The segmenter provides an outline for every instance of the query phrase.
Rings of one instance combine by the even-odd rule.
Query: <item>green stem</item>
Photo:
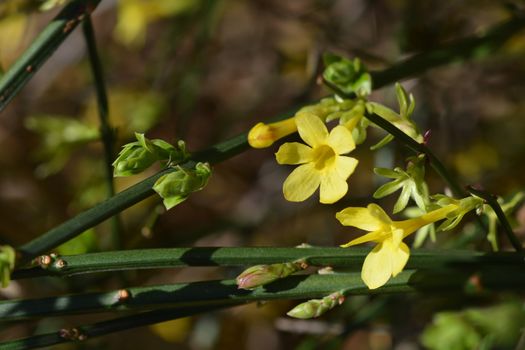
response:
[[[18,250],[21,255],[18,265],[26,263],[37,256],[47,252],[53,248],[78,235],[88,229],[100,223],[114,215],[154,194],[152,187],[156,180],[163,175],[172,171],[174,169],[168,168],[152,176],[121,192],[101,203],[83,212],[23,245]],[[195,154],[193,158],[196,161],[207,161],[214,164],[230,158],[248,148],[246,138],[246,134],[243,134],[218,144],[207,150]],[[191,160],[188,164],[195,164]]]
[[[219,305],[213,306],[202,306],[198,307],[194,306],[150,311],[146,312],[141,312],[133,315],[118,318],[83,326],[75,327],[78,332],[76,337],[70,337],[64,336],[66,329],[44,334],[37,335],[26,338],[9,341],[0,343],[0,348],[6,350],[15,350],[32,349],[64,343],[77,342],[121,331],[154,324],[157,323],[177,319],[194,315],[205,312],[217,311],[232,304]],[[71,334],[73,330],[67,330]]]
[[[515,17],[492,28],[482,35],[476,35],[454,41],[432,50],[415,55],[405,60],[379,72],[371,72],[374,88],[379,88],[388,84],[418,75],[430,69],[453,62],[475,58],[483,57],[491,54],[502,46],[511,37],[525,27],[525,16],[516,13]]]
[[[89,60],[94,81],[97,99],[100,123],[100,128],[101,136],[104,148],[104,165],[106,174],[106,178],[108,197],[113,197],[115,194],[112,163],[114,158],[115,136],[115,132],[111,127],[109,121],[109,110],[107,94],[105,84],[103,71],[96,45],[96,39],[90,15],[88,13],[83,23],[83,31],[88,53]],[[119,215],[116,215],[111,218],[111,229],[114,249],[119,249],[121,246],[122,227]]]
[[[39,36],[33,41],[31,45],[13,65],[0,80],[0,113],[40,68],[51,55],[62,43],[79,23],[84,19],[85,15],[93,11],[98,5],[101,0],[75,0],[68,3],[60,13],[44,28]]]
[[[43,276],[69,276],[81,274],[136,269],[151,269],[193,266],[243,266],[282,263],[303,260],[310,266],[327,266],[347,268],[360,268],[371,248],[353,247],[349,248],[329,247],[297,248],[247,247],[222,248],[218,247],[196,247],[194,248],[175,248],[132,250],[94,253],[80,255],[49,257],[51,262],[45,267],[41,266],[14,271],[12,279],[29,278]],[[407,268],[422,269],[456,266],[477,266],[487,264],[505,266],[520,264],[524,258],[523,254],[505,253],[485,253],[470,251],[449,250],[441,252],[421,250],[412,250],[411,255]],[[60,264],[55,263],[60,260]]]
[[[296,275],[288,277],[250,291],[238,289],[235,280],[222,280],[127,288],[124,293],[128,296],[125,300],[119,299],[124,290],[117,290],[109,292],[80,294],[38,299],[12,300],[0,302],[0,320],[7,321],[25,318],[48,317],[77,313],[114,312],[149,309],[160,307],[219,305],[272,300],[321,298],[335,291],[345,290],[345,295],[360,294],[422,292],[426,294],[447,291],[461,292],[471,280],[475,280],[476,286],[485,290],[496,290],[517,289],[525,287],[525,270],[521,263],[503,268],[499,266],[473,266],[462,269],[457,267],[439,270],[406,270],[390,280],[386,285],[376,290],[369,290],[363,283],[359,272],[305,275]]]
[[[493,209],[501,224],[505,233],[511,244],[517,252],[523,252],[524,250],[523,246],[519,239],[515,235],[510,224],[507,219],[507,218],[498,202],[496,197],[487,192],[475,189],[469,186],[468,191],[472,194],[481,198],[486,201],[489,206]]]
[[[96,225],[115,214],[144,199],[153,194],[151,187],[158,178],[170,170],[165,170],[141,182],[71,219],[22,246],[20,250],[22,256],[21,263],[26,262],[39,255],[44,253],[81,233],[87,229]],[[471,42],[481,46],[460,44],[461,42],[440,49],[441,54],[428,52],[413,57],[424,57],[428,55],[437,57],[446,56],[450,59],[455,57],[454,53],[469,52],[473,53],[488,42],[492,42],[495,38],[506,39],[523,27],[523,19],[514,19],[488,32],[486,36],[463,39],[463,42]],[[372,73],[373,80],[376,88],[392,83],[404,76],[409,76],[421,72],[423,68],[427,69],[444,64],[450,61],[433,59],[432,65],[416,65],[409,59],[398,64],[386,70]],[[248,148],[246,134],[242,134],[236,137],[216,145],[209,149],[195,155],[194,160],[199,161],[208,161],[215,163],[228,159],[240,153]],[[432,160],[432,166],[447,179],[451,186],[459,195],[465,192],[453,181],[437,158],[425,147],[414,141],[385,120],[384,122],[389,124],[384,128],[389,132],[398,133],[401,140],[406,140],[408,145],[412,145],[416,150],[423,146],[425,152]],[[371,117],[373,122],[381,126],[383,119]],[[464,54],[463,57],[471,57]]]

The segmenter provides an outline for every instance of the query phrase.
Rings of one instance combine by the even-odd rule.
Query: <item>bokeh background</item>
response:
[[[132,140],[134,131],[170,141],[182,138],[193,152],[248,130],[252,125],[292,111],[330,93],[319,81],[323,51],[359,58],[372,70],[383,69],[415,52],[430,50],[453,39],[478,34],[509,18],[512,1],[365,0],[304,1],[244,0],[103,0],[92,16],[110,99],[110,122],[117,129],[118,147]],[[19,246],[106,197],[102,145],[98,138],[98,119],[94,88],[82,33],[77,28],[0,116],[0,243]],[[367,205],[381,180],[372,174],[373,166],[403,166],[408,150],[394,142],[377,153],[367,148],[385,135],[374,129],[367,142],[353,152],[361,164],[350,180],[350,190],[344,200],[333,206],[320,206],[315,198],[300,204],[285,202],[280,188],[291,168],[277,165],[273,156],[279,145],[263,150],[250,150],[217,166],[207,187],[167,213],[163,211],[159,198],[152,197],[122,213],[124,228],[122,249],[193,246],[294,246],[304,243],[331,247],[348,241],[355,232],[338,224],[332,213],[349,205]],[[513,36],[500,50],[470,61],[457,61],[402,82],[417,100],[414,118],[422,130],[431,130],[430,146],[463,184],[478,185],[506,198],[525,187],[525,32]],[[78,345],[63,345],[56,349],[277,349],[421,349],[423,335],[438,310],[460,310],[468,302],[455,296],[396,296],[381,297],[353,296],[343,306],[314,321],[296,321],[283,316],[295,303],[281,302],[252,305],[115,334]],[[39,11],[39,1],[3,0],[0,4],[0,66],[6,71],[59,10]],[[123,280],[110,274],[78,279],[16,281],[0,292],[3,297],[22,298],[118,288]],[[131,272],[126,274],[127,286],[148,285],[234,277],[241,270],[213,268]],[[0,327],[0,339],[9,339],[111,317],[107,315],[66,317]],[[108,225],[103,224],[57,249],[60,254],[72,254],[113,249]],[[488,249],[489,245],[466,225],[454,233],[443,234],[434,246]],[[397,109],[393,85],[375,91],[370,98]],[[117,190],[122,190],[159,170],[153,169],[142,175],[116,179]],[[432,193],[444,192],[444,183],[431,171],[427,172]],[[524,235],[525,214],[515,213],[518,234]],[[361,324],[356,317],[368,307],[373,316]],[[391,210],[391,198],[380,203]],[[452,329],[468,334],[461,326]]]

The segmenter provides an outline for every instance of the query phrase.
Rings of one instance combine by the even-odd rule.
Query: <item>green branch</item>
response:
[[[18,350],[38,348],[48,346],[64,343],[77,342],[125,330],[190,316],[205,312],[216,311],[232,304],[227,305],[205,306],[196,307],[196,306],[167,309],[144,312],[83,326],[76,327],[71,329],[62,329],[54,332],[32,336],[27,338],[19,339],[0,343],[0,348],[6,350]]]
[[[157,179],[175,169],[168,168],[154,175],[119,193],[105,201],[81,213],[58,226],[50,230],[18,248],[21,255],[19,265],[26,263],[37,256],[47,252],[53,248],[80,234],[86,230],[100,223],[114,215],[154,194],[152,188]],[[195,154],[192,161],[187,164],[191,165],[196,161],[205,160],[213,164],[220,162],[240,153],[249,147],[246,140],[246,134],[243,134],[218,144],[207,150]]]
[[[468,59],[484,57],[490,55],[498,49],[509,39],[525,27],[525,17],[521,14],[517,14],[515,17],[492,28],[481,35],[476,35],[454,41],[432,50],[414,55],[403,61],[381,71],[371,73],[374,88],[379,88],[392,83],[418,75],[432,68]]]
[[[114,197],[115,191],[113,177],[113,169],[112,164],[114,159],[115,133],[111,127],[109,121],[109,109],[103,71],[96,45],[96,39],[90,15],[88,13],[83,23],[83,32],[86,43],[92,74],[94,79],[100,122],[100,131],[104,149],[104,165],[106,174],[106,178],[108,197]],[[122,226],[120,220],[119,215],[116,215],[111,218],[111,227],[114,249],[119,249],[121,246],[121,236]]]
[[[27,262],[39,255],[44,253],[103,221],[153,194],[151,187],[156,180],[171,170],[165,170],[141,182],[54,228],[19,248],[22,257],[21,262]],[[491,30],[485,36],[462,40],[449,46],[444,47],[433,53],[433,51],[414,56],[414,57],[423,57],[427,55],[439,57],[445,56],[452,60],[456,52],[461,53],[466,57],[465,52],[473,53],[495,39],[494,38],[506,39],[515,33],[525,25],[521,19],[514,19]],[[236,137],[216,145],[208,150],[196,154],[193,160],[198,161],[207,161],[215,163],[228,159],[240,153],[248,148],[246,134],[242,134]],[[372,73],[376,88],[392,83],[400,79],[400,75],[407,77],[421,72],[422,67],[414,64],[414,58],[404,61],[386,70]],[[433,166],[439,173],[443,175],[443,168],[430,151],[425,153],[433,159]],[[424,69],[438,66],[451,61],[434,59],[431,65],[425,65]],[[458,193],[465,193],[459,185],[449,179],[450,186]],[[417,150],[423,146],[409,138],[408,144]],[[382,121],[377,119],[371,121],[381,126]],[[408,136],[399,131],[401,139]],[[398,128],[392,129],[387,131],[395,133]],[[445,174],[445,178],[452,178]],[[473,44],[466,45],[465,42]]]
[[[61,12],[44,28],[39,36],[33,41],[31,45],[13,65],[0,80],[0,113],[41,67],[51,55],[62,43],[82,20],[84,19],[85,15],[93,11],[98,5],[101,0],[75,0],[67,4]]]
[[[363,283],[359,272],[326,274],[296,275],[288,277],[250,291],[238,289],[235,280],[222,280],[141,287],[136,287],[108,292],[80,294],[38,299],[11,300],[0,302],[0,320],[5,321],[38,317],[50,317],[67,314],[89,313],[115,311],[113,312],[150,309],[157,307],[220,305],[272,300],[293,299],[309,299],[323,297],[335,291],[344,291],[344,295],[404,292],[415,292],[420,291],[426,293],[449,291],[460,292],[474,280],[477,288],[485,290],[500,290],[521,288],[525,287],[525,269],[520,265],[516,266],[510,265],[503,269],[499,266],[474,266],[462,268],[455,267],[441,270],[405,270],[379,289],[369,290]],[[127,298],[122,298],[123,293]]]
[[[520,241],[515,235],[510,224],[507,219],[507,218],[498,202],[496,197],[484,191],[477,190],[469,186],[468,189],[470,193],[481,198],[486,201],[489,206],[493,209],[496,215],[502,226],[505,233],[511,244],[517,252],[523,252],[524,249]]]
[[[312,266],[326,266],[359,269],[366,256],[370,252],[370,248],[354,247],[350,248],[328,247],[296,248],[250,247],[220,248],[216,247],[199,247],[195,248],[171,248],[117,251],[57,257],[46,256],[47,264],[36,267],[14,271],[12,279],[29,278],[43,276],[69,276],[81,274],[136,269],[151,269],[196,266],[242,266],[291,262],[301,260]],[[502,253],[494,253],[490,254],[471,251],[451,251],[441,252],[437,251],[413,250],[407,268],[422,269],[456,266],[478,266],[486,264],[504,266],[520,265],[523,260],[524,256],[520,254]]]

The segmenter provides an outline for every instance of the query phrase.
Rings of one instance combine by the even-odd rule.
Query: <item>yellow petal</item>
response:
[[[404,232],[403,237],[406,237],[421,228],[433,222],[441,220],[445,218],[447,214],[457,209],[458,206],[455,204],[451,204],[444,207],[430,212],[422,215],[422,216],[411,219],[400,221],[393,222],[396,227],[402,229]]]
[[[375,289],[381,287],[389,280],[392,275],[391,253],[391,245],[382,242],[377,245],[374,248],[367,256],[363,264],[361,275],[362,279],[369,289]]]
[[[357,238],[341,246],[342,247],[344,248],[355,245],[368,242],[381,242],[386,239],[385,238],[386,236],[384,231],[378,230],[377,230],[364,235]]]
[[[312,157],[312,149],[309,147],[301,143],[294,142],[292,143],[286,143],[281,146],[276,154],[276,159],[279,164],[300,164],[305,163],[311,161]]]
[[[326,142],[328,136],[328,132],[326,127],[322,120],[314,114],[308,113],[301,113],[296,116],[296,123],[298,131],[302,139],[309,145],[313,147],[323,144]]]
[[[354,158],[343,156],[337,156],[335,163],[335,167],[338,173],[341,178],[346,180],[355,170],[358,164],[358,160]]]
[[[398,247],[398,248],[393,251],[392,260],[392,276],[394,277],[402,271],[408,261],[410,253],[410,251],[407,245],[403,242],[401,242]]]
[[[391,240],[385,240],[376,246],[367,256],[364,262],[361,275],[364,282],[371,289],[375,289],[385,285],[392,275],[394,277],[400,273],[406,264],[409,258],[409,249],[407,245],[402,242],[396,247]]]
[[[391,233],[392,245],[393,243],[394,247],[398,247],[404,237],[404,232],[402,229],[394,227],[392,227]]]
[[[337,154],[345,154],[351,151],[355,148],[355,143],[352,134],[346,127],[340,125],[333,128],[330,133],[328,137],[327,143],[334,149]]]
[[[332,169],[324,172],[321,178],[320,189],[320,202],[327,204],[334,203],[340,199],[347,193],[348,189],[348,185],[345,179],[341,178],[338,173],[336,169]]]
[[[421,216],[422,220],[426,221],[427,224],[444,219],[446,215],[455,210],[458,209],[459,206],[455,204],[450,204],[446,206],[435,210],[425,214]]]
[[[383,226],[383,222],[377,219],[377,217],[371,215],[368,208],[356,207],[349,207],[337,213],[336,212],[336,217],[343,225],[356,227],[363,230],[372,231],[380,230]]]
[[[367,206],[368,212],[369,210],[370,215],[374,217],[381,222],[386,225],[390,225],[392,222],[390,218],[384,211],[381,207],[374,203],[372,203]]]
[[[320,175],[311,162],[298,167],[288,176],[283,185],[283,191],[285,198],[289,201],[295,202],[304,201],[312,195],[320,185]]]

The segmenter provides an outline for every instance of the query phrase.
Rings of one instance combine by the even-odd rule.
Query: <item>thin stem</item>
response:
[[[115,214],[148,197],[154,193],[150,188],[158,178],[171,170],[165,170],[139,183],[69,220],[20,247],[21,257],[20,263],[27,262],[39,255],[44,253],[81,233],[87,229],[96,225]],[[514,19],[499,26],[492,30],[487,32],[486,36],[462,39],[466,41],[470,40],[480,46],[472,45],[462,45],[461,41],[450,46],[441,48],[439,52],[447,52],[447,55],[434,53],[435,56],[446,56],[450,59],[455,57],[455,52],[464,52],[468,46],[468,52],[474,53],[487,42],[491,42],[495,37],[505,40],[524,26],[523,19]],[[376,88],[392,83],[403,77],[407,77],[420,72],[424,69],[435,67],[450,62],[445,60],[433,60],[432,65],[418,66],[408,59],[386,70],[372,73],[373,80]],[[195,155],[193,159],[197,161],[208,161],[215,163],[228,159],[242,152],[248,148],[246,133],[216,145],[209,149]],[[438,173],[447,174],[443,167],[432,153],[424,152],[432,158],[432,163]],[[455,181],[451,181],[451,186],[457,193],[464,193],[459,185],[452,185]],[[408,143],[417,149],[421,146],[409,138]],[[424,57],[424,55],[433,55],[431,52],[413,57]],[[382,120],[371,120],[381,126],[382,122]],[[392,131],[397,133],[397,129],[392,125]],[[0,83],[0,92],[3,92],[2,86]],[[402,132],[401,139],[405,137]]]
[[[370,251],[370,248],[353,247],[349,248],[329,247],[294,248],[254,247],[215,248],[217,247],[196,247],[192,248],[173,248],[134,250],[106,252],[67,256],[60,256],[53,258],[49,255],[49,264],[15,271],[12,276],[13,279],[29,278],[43,276],[69,276],[81,274],[138,269],[148,269],[169,268],[193,266],[243,266],[261,264],[269,264],[290,262],[301,260],[312,266],[327,266],[343,268],[359,268]],[[495,253],[490,254],[471,251],[449,250],[445,252],[420,250],[413,250],[407,268],[420,269],[455,266],[477,266],[486,264],[503,266],[521,264],[523,260],[523,254]]]
[[[228,304],[223,305],[219,304],[214,306],[195,306],[166,309],[142,312],[129,316],[121,317],[88,325],[80,326],[69,330],[65,329],[45,334],[40,334],[25,338],[0,343],[0,348],[7,350],[17,350],[38,348],[48,346],[64,343],[83,341],[121,331],[154,324],[157,323],[177,319],[194,315],[205,312],[216,311],[232,305]]]
[[[90,15],[87,14],[83,23],[83,31],[88,53],[89,60],[94,81],[97,99],[100,123],[100,128],[101,136],[104,148],[104,165],[106,174],[106,178],[108,197],[113,197],[115,194],[112,163],[114,158],[115,136],[114,129],[110,127],[109,116],[109,109],[103,71],[96,45],[96,39]],[[119,249],[121,246],[121,234],[122,227],[119,215],[116,215],[111,218],[111,229],[114,249]]]
[[[83,212],[61,224],[23,245],[18,250],[21,255],[18,265],[22,265],[28,262],[37,256],[47,252],[53,248],[80,234],[86,230],[100,223],[114,215],[154,194],[152,187],[159,177],[175,170],[171,168],[163,170],[156,174],[119,193],[103,202]],[[214,164],[230,158],[249,148],[246,139],[246,134],[242,134],[238,136],[213,146],[209,149],[195,154],[193,158],[196,161],[207,161]],[[185,165],[190,166],[195,162],[190,161]]]
[[[44,28],[39,36],[33,41],[31,45],[13,65],[0,80],[0,113],[9,103],[27,83],[53,53],[84,18],[86,14],[92,12],[98,5],[101,0],[75,0],[68,3],[60,13]]]
[[[490,55],[498,49],[509,39],[515,34],[525,27],[525,15],[516,13],[512,19],[493,27],[485,33],[481,35],[475,35],[454,41],[432,50],[414,55],[403,61],[379,72],[372,72],[372,80],[375,88],[379,88],[388,84],[415,76],[421,74],[429,69],[453,62],[483,57]]]
[[[511,226],[507,219],[507,218],[502,209],[495,196],[487,192],[475,189],[469,186],[468,191],[472,194],[481,198],[486,201],[489,206],[493,209],[505,233],[511,244],[517,252],[523,252],[524,249],[520,240],[516,236],[513,231]]]
[[[201,281],[197,282],[129,288],[125,290],[117,290],[109,292],[80,294],[38,299],[0,301],[0,320],[7,321],[25,318],[48,317],[76,313],[115,312],[150,309],[157,307],[219,305],[272,300],[321,298],[336,291],[345,290],[345,295],[362,294],[412,292],[435,293],[446,291],[462,292],[470,280],[475,280],[476,286],[485,290],[499,290],[525,288],[525,270],[521,263],[518,265],[510,265],[503,269],[499,266],[474,266],[462,268],[454,267],[447,269],[425,270],[406,270],[389,280],[386,285],[376,290],[369,290],[363,283],[359,272],[326,274],[296,275],[288,277],[250,291],[238,289],[235,280]],[[122,294],[127,296],[123,301]]]

